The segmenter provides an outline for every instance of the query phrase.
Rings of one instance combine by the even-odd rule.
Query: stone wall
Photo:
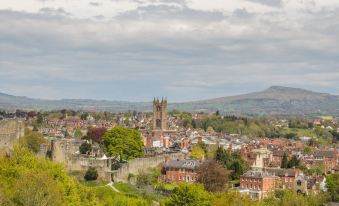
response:
[[[74,156],[70,157],[67,163],[66,167],[68,171],[73,171],[85,172],[91,167],[96,168],[96,169],[98,173],[98,179],[104,180],[110,182],[111,182],[111,159],[109,158],[103,158],[85,157],[81,155],[72,155]]]
[[[150,168],[152,168],[157,166],[162,163],[164,163],[166,160],[181,159],[185,156],[181,153],[174,153],[172,154],[160,155],[158,156],[146,158],[137,158],[133,160],[128,161],[128,163],[124,164],[122,167],[117,170],[113,171],[113,180],[116,181],[127,182],[129,174],[137,174],[141,171],[144,171]]]
[[[68,171],[75,172],[85,172],[91,167],[96,168],[98,173],[98,178],[110,182],[111,180],[111,159],[105,157],[103,158],[93,157],[89,157],[85,155],[81,155],[79,152],[79,146],[85,141],[74,139],[62,139],[54,138],[51,142],[51,161],[62,163]]]
[[[4,150],[8,149],[12,150],[15,143],[18,139],[24,136],[24,132],[25,128],[23,121],[19,120],[3,120],[1,121],[0,122],[0,150]]]

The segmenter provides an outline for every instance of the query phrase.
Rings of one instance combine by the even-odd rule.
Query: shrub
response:
[[[85,180],[87,181],[96,180],[98,177],[98,173],[96,169],[92,167],[90,167],[86,172],[86,173],[84,177]]]

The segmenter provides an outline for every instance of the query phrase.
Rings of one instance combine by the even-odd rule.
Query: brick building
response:
[[[168,183],[192,182],[195,182],[197,179],[197,175],[196,171],[199,166],[200,166],[201,162],[196,160],[182,160],[176,159],[178,160],[171,160],[167,162],[163,165],[162,174],[162,181]]]
[[[249,195],[251,199],[255,200],[259,200],[265,198],[269,192],[273,191],[275,188],[275,176],[270,174],[266,172],[258,171],[249,171],[240,177],[240,193],[244,193]]]
[[[276,188],[289,189],[294,189],[295,181],[295,180],[301,173],[302,172],[298,169],[288,169],[272,168],[268,168],[264,170],[274,176],[275,176],[280,180],[275,182],[277,183],[275,184]]]

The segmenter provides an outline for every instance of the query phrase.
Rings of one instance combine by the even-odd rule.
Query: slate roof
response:
[[[197,160],[170,160],[169,162],[165,163],[164,167],[167,169],[195,169],[200,166],[201,162]]]
[[[321,157],[331,158],[335,158],[336,154],[337,153],[333,150],[316,150],[314,153],[314,157],[319,157],[323,158]]]
[[[277,168],[279,169],[272,168],[268,168],[267,171],[268,172],[271,174],[274,174],[276,176],[282,177],[284,176],[293,177],[297,176],[298,172],[296,169],[283,169]]]
[[[266,172],[258,171],[249,171],[247,172],[240,177],[244,177],[247,178],[249,177],[258,178],[270,177],[274,177],[274,176]]]

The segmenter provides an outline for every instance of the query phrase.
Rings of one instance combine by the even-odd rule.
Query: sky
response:
[[[334,0],[0,0],[0,92],[16,95],[48,99],[72,98],[141,101],[150,101],[155,96],[166,96],[169,101],[187,101],[234,95],[263,90],[273,85],[288,86],[335,94],[339,94],[339,0]]]

